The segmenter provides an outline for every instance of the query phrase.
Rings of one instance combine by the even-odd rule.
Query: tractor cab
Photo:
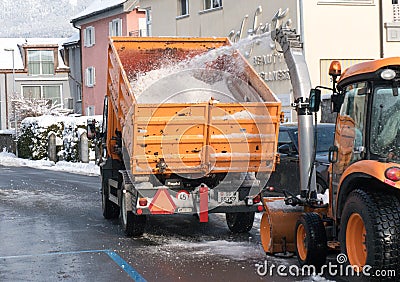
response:
[[[344,169],[349,165],[359,160],[379,160],[387,162],[400,162],[400,77],[399,58],[389,58],[376,61],[363,63],[347,69],[343,74],[337,84],[336,90],[332,98],[334,111],[338,112],[335,146],[332,150],[339,152],[342,156],[337,155],[333,160],[337,169],[341,167]],[[389,60],[393,61],[393,67],[388,62]],[[336,160],[340,160],[338,164]]]

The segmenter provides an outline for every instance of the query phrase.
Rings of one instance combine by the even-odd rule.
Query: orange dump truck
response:
[[[207,222],[209,213],[225,213],[228,226],[232,232],[247,232],[252,228],[255,212],[264,211],[260,199],[260,193],[265,184],[266,176],[274,170],[276,159],[276,147],[280,115],[280,103],[243,57],[234,50],[226,38],[133,38],[115,37],[110,39],[108,54],[108,87],[105,99],[103,124],[101,132],[102,159],[101,166],[103,216],[108,219],[120,217],[123,229],[128,236],[141,235],[145,230],[146,216],[173,214],[197,214],[201,222]]]

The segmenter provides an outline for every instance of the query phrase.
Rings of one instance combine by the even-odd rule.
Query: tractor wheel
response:
[[[135,214],[131,211],[127,211],[126,200],[126,194],[128,193],[122,193],[121,202],[121,224],[126,236],[130,237],[133,236],[139,236],[143,235],[146,223],[146,216],[144,215],[137,215]]]
[[[108,195],[109,195],[108,188],[106,183],[102,183],[102,209],[104,218],[109,219],[114,219],[118,218],[120,211],[120,210],[119,206],[114,203],[110,201]]]
[[[295,234],[295,241],[296,253],[298,260],[301,265],[313,265],[318,268],[325,264],[327,255],[327,238],[325,228],[322,220],[317,213],[303,213],[296,223]]]
[[[346,201],[341,218],[340,234],[341,250],[347,257],[347,263],[354,266],[356,271],[360,272],[365,265],[369,265],[374,269],[391,269],[399,271],[400,267],[400,204],[399,200],[396,196],[389,193],[384,194],[384,190],[380,191],[367,191],[356,189],[350,193]]]
[[[227,224],[231,232],[236,233],[242,233],[249,232],[252,228],[254,220],[255,214],[255,212],[244,212],[240,213],[226,213],[226,218]]]

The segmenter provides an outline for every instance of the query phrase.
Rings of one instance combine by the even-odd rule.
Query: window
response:
[[[55,68],[54,65],[54,51],[52,50],[28,50],[28,71],[29,75],[55,74],[54,73]]]
[[[82,101],[82,94],[81,85],[76,85],[77,101]]]
[[[344,100],[340,112],[339,121],[337,125],[338,133],[338,140],[335,140],[335,145],[338,146],[340,153],[346,155],[342,158],[347,162],[351,163],[360,159],[361,155],[360,155],[364,150],[364,125],[366,121],[366,107],[365,107],[367,99],[368,85],[366,82],[359,82],[347,86],[344,91]]]
[[[222,7],[222,0],[204,0],[204,10],[212,9]]]
[[[86,70],[86,86],[89,87],[94,87],[95,83],[95,69],[92,65],[92,67],[88,67]]]
[[[122,36],[122,19],[118,18],[119,19],[115,19],[110,22],[109,23],[109,35],[112,36]]]
[[[30,100],[37,100],[41,99],[46,100],[52,105],[61,105],[62,103],[61,94],[62,86],[60,85],[23,85],[22,88],[23,97]]]
[[[95,43],[95,31],[94,27],[90,26],[84,29],[84,46],[86,47],[90,47],[94,45]]]
[[[178,16],[188,15],[189,13],[189,11],[188,0],[178,0]]]

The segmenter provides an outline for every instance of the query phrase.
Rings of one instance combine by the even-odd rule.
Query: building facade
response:
[[[68,78],[69,68],[65,66],[59,51],[63,39],[59,38],[0,38],[0,129],[8,129],[15,128],[15,120],[20,120],[23,116],[15,116],[15,110],[13,107],[13,102],[18,99],[22,98],[28,101],[33,101],[38,100],[45,101],[49,107],[58,106],[68,111],[68,100],[71,98],[68,83]]]
[[[81,59],[81,53],[80,40],[79,33],[76,34],[69,38],[63,43],[63,47],[62,52],[65,64],[70,68],[69,77],[69,86],[71,94],[71,99],[68,100],[68,107],[73,109],[75,114],[82,114],[82,82]]]
[[[193,36],[197,37],[212,36],[228,36],[233,41],[256,34],[267,34],[271,28],[269,24],[276,15],[287,15],[280,20],[294,28],[301,34],[304,45],[304,50],[311,80],[313,86],[321,85],[330,86],[328,71],[329,64],[333,60],[340,60],[344,67],[367,60],[400,55],[400,21],[398,0],[285,0],[281,1],[265,0],[248,0],[244,2],[229,0],[141,0],[140,5],[146,12],[146,24],[152,36]],[[295,116],[290,106],[292,100],[290,79],[286,65],[281,54],[273,43],[262,37],[244,48],[242,52],[260,75],[281,100],[287,121],[293,121]]]
[[[106,93],[108,60],[107,53],[110,36],[140,36],[145,33],[145,11],[140,10],[138,1],[130,0],[111,0],[107,1],[95,0],[88,8],[74,17],[71,22],[80,32],[82,87],[82,114],[89,115],[102,114],[104,97]]]

